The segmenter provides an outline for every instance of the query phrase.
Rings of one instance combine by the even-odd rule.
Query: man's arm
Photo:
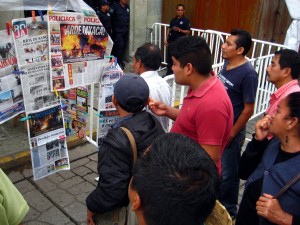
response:
[[[179,109],[175,108],[165,104],[166,103],[159,102],[152,99],[150,99],[149,106],[149,107],[154,114],[158,116],[166,116],[171,119],[175,121],[180,111]]]
[[[169,42],[168,43],[169,32],[170,34],[170,29],[168,26],[166,33],[165,41],[165,45],[168,46]]]
[[[115,141],[118,137],[119,140],[122,139],[122,135],[126,138],[124,134],[118,134],[122,132],[121,129],[113,129],[113,131],[109,132],[104,141],[98,154],[98,167],[99,179],[98,184],[95,190],[89,194],[86,200],[86,204],[88,209],[91,213],[103,213],[126,204],[126,201],[128,201],[127,190],[131,172],[131,161],[132,154],[125,146],[125,144],[121,146]],[[130,144],[127,137],[126,141],[128,141],[128,147]],[[110,144],[114,142],[114,145]],[[111,139],[111,141],[107,140]]]
[[[200,144],[203,148],[209,155],[215,163],[217,166],[218,164],[221,159],[220,155],[221,149],[221,145],[208,145]]]
[[[242,112],[235,123],[231,131],[227,144],[227,147],[231,142],[232,140],[246,124],[252,115],[254,111],[254,103],[244,103],[244,108]]]

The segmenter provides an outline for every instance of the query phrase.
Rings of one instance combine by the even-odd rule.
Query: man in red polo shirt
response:
[[[155,114],[168,117],[176,121],[175,122],[170,132],[180,133],[186,135],[199,143],[206,151],[214,161],[218,168],[219,173],[221,173],[221,156],[227,142],[233,123],[233,112],[232,105],[224,86],[219,80],[212,70],[212,58],[210,50],[205,40],[199,37],[192,36],[190,37],[182,37],[178,39],[170,45],[170,53],[172,57],[173,63],[172,69],[175,76],[175,83],[183,85],[188,85],[189,89],[188,93],[184,100],[181,110],[168,106],[163,103],[152,100],[150,103],[150,108]]]

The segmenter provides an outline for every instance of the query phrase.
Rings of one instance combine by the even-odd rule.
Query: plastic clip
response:
[[[24,117],[19,120],[22,122],[23,122],[30,119],[31,118],[33,117],[29,116],[26,116],[28,117]]]
[[[54,92],[57,98],[58,96],[59,98],[58,90],[57,92],[56,88],[54,88]]]
[[[25,74],[25,72],[23,71],[12,71],[12,74],[19,74],[17,75],[21,74]]]
[[[48,4],[48,10],[49,14],[48,12],[49,16],[51,16],[53,15],[52,9],[50,4]]]
[[[65,139],[67,137],[64,135],[60,136],[59,135],[58,139],[61,140]]]
[[[7,34],[10,35],[10,29],[12,29],[14,33],[14,29],[11,23],[12,22],[7,21],[9,22],[6,22],[6,26]]]
[[[97,116],[101,118],[104,116],[98,113],[96,113],[96,117]]]

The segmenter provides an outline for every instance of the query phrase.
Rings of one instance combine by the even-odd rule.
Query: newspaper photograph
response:
[[[33,147],[31,150],[32,165],[33,171],[34,180],[37,180],[57,172],[63,170],[69,170],[70,168],[69,156],[68,154],[66,138],[58,139],[46,143],[42,145]]]
[[[61,138],[66,136],[63,121],[63,114],[60,106],[56,106],[39,112],[33,113],[28,114],[29,120],[28,119],[29,127],[28,125],[29,133],[28,131],[30,142],[30,146],[33,147],[39,146],[51,141]]]
[[[61,92],[61,96],[64,113],[65,129],[67,137],[68,136],[75,135],[79,138],[81,138],[81,139],[85,137],[86,126],[87,122],[87,114],[88,110],[87,105],[87,98],[88,96],[87,87],[82,86],[70,90]]]
[[[36,17],[34,18],[31,17],[27,18],[16,19],[12,20],[13,30],[13,36],[16,49],[16,54],[18,61],[19,66],[31,64],[46,61],[48,60],[48,55],[49,50],[48,41],[48,34],[47,23],[46,21],[42,21],[41,17]]]
[[[26,112],[32,112],[60,104],[59,96],[58,98],[53,91],[51,93],[50,85],[49,66],[48,62],[44,62],[46,63],[41,63],[32,65],[28,65],[21,67],[24,74],[21,75],[21,81],[23,90],[24,98],[24,103]]]
[[[17,60],[15,54],[13,41],[12,36],[8,35],[6,30],[4,31],[0,31],[0,124],[1,124],[23,112],[24,112],[24,106],[22,89],[21,85],[20,74],[15,72],[19,71],[17,64]]]
[[[103,56],[110,54],[111,48],[107,48],[109,37],[97,16],[86,16],[82,13],[52,12],[52,14],[48,16],[48,21],[49,31],[48,35],[50,48],[50,64],[51,86],[51,90],[66,90],[76,87],[100,82],[100,77],[103,71],[104,66],[108,60]]]
[[[105,67],[105,68],[101,76],[101,84],[103,85],[108,84],[112,84],[118,81],[120,78],[124,73],[119,65],[112,62],[110,66]]]

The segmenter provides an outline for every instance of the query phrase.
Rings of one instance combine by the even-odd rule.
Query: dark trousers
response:
[[[169,52],[169,48],[167,48],[167,60],[166,58],[167,62],[167,71],[165,75],[166,76],[172,74],[173,74],[172,66],[173,64],[172,58]]]
[[[128,42],[129,35],[128,28],[126,29],[122,30],[124,31],[113,32],[112,37],[114,43],[112,51],[112,55],[116,57],[120,66],[123,62],[124,53],[126,49]]]
[[[231,217],[236,217],[237,213],[237,208],[239,189],[239,167],[241,155],[241,150],[245,140],[246,129],[244,127],[235,137],[227,148],[223,152],[221,160],[222,160],[222,171],[221,192],[220,201],[225,207],[229,213]]]

